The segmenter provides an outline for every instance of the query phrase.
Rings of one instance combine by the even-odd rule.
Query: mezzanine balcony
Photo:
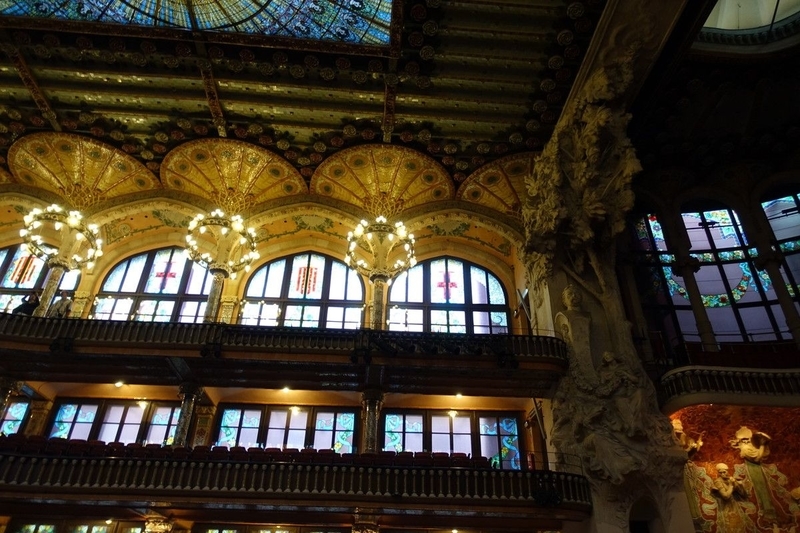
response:
[[[174,385],[191,378],[206,386],[245,386],[252,381],[264,388],[281,388],[290,382],[293,387],[314,390],[358,390],[366,385],[365,368],[380,369],[384,391],[430,394],[451,394],[458,390],[466,394],[513,396],[548,396],[568,367],[566,343],[556,337],[511,335],[474,335],[356,330],[335,330],[241,326],[217,323],[199,324],[135,322],[75,319],[56,319],[0,314],[1,372],[5,377],[22,380],[75,382],[108,382],[111,376],[129,383]]]
[[[347,523],[358,508],[384,516],[383,523],[391,523],[391,516],[401,516],[405,526],[479,527],[483,520],[504,529],[559,528],[562,521],[586,519],[591,511],[590,489],[586,478],[573,472],[495,470],[485,460],[462,457],[416,457],[385,454],[362,455],[254,449],[197,449],[131,446],[34,438],[0,438],[0,508],[11,505],[16,513],[45,505],[56,511],[63,505],[100,505],[106,514],[122,513],[124,509],[149,506],[154,502],[168,502],[171,512],[190,515],[196,519],[233,520],[246,516],[250,519],[272,519],[290,507],[295,516],[303,516],[310,522]]]

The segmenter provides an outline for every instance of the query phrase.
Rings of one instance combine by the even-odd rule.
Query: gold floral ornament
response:
[[[67,211],[56,203],[43,209],[35,208],[22,218],[26,227],[20,230],[20,235],[24,240],[24,244],[31,253],[47,262],[56,262],[68,270],[76,270],[85,267],[89,269],[93,268],[95,260],[103,254],[102,241],[99,237],[99,229],[96,224],[87,224],[80,211]],[[45,242],[59,242],[58,246],[50,246]]]

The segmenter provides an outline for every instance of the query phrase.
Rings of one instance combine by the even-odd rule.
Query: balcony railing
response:
[[[199,498],[213,498],[223,491],[230,497],[237,494],[247,498],[267,498],[272,495],[302,499],[325,495],[328,499],[345,498],[376,502],[421,501],[441,507],[463,505],[465,499],[474,502],[486,501],[495,506],[515,506],[524,505],[554,507],[566,506],[572,509],[587,512],[591,509],[590,488],[585,477],[568,473],[544,471],[515,471],[486,469],[323,464],[265,463],[187,459],[146,459],[114,457],[47,456],[0,452],[0,488],[5,491],[35,492],[40,495],[72,491],[101,493],[115,498],[131,491],[146,491],[150,498],[166,497],[177,492]]]
[[[461,357],[480,355],[525,359],[536,358],[565,366],[567,362],[566,344],[558,338],[545,336],[444,334],[438,333],[413,333],[366,330],[337,330],[241,326],[217,323],[198,324],[72,319],[53,319],[6,314],[0,314],[0,337],[36,341],[57,341],[61,347],[124,345],[128,349],[138,345],[146,349],[175,350],[197,349],[209,355],[223,351],[257,350],[262,353],[317,353],[354,355],[362,357],[431,355]]]
[[[727,394],[731,397],[742,397],[746,401],[751,403],[755,400],[768,398],[770,402],[777,405],[781,403],[781,397],[787,398],[800,395],[800,369],[790,370],[758,370],[732,369],[720,367],[694,366],[668,371],[661,379],[659,389],[659,401],[662,406],[679,403],[691,404],[690,397],[694,397],[698,401],[709,401],[714,395]]]

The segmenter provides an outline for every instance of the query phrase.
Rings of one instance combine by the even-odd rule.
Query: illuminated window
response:
[[[356,417],[355,411],[328,408],[278,407],[253,406],[239,408],[235,407],[225,408],[222,412],[216,445],[289,449],[302,449],[310,446],[316,449],[332,449],[341,453],[352,453],[354,449],[354,436]]]
[[[189,260],[182,249],[175,247],[152,251],[134,256],[119,263],[108,274],[95,301],[93,317],[97,319],[132,320],[151,322],[179,322],[198,323],[203,321],[208,296],[213,278],[206,268]]]
[[[454,411],[436,411],[384,412],[384,450],[395,451],[463,453],[473,457],[487,457],[494,468],[520,470],[522,453],[520,449],[518,417],[514,414],[506,413],[488,413],[452,410]]]
[[[8,406],[0,424],[0,434],[5,435],[15,434],[18,433],[26,417],[29,407],[29,401],[11,401]]]
[[[49,436],[53,438],[96,440],[111,442],[133,443],[142,441],[161,444],[169,444],[168,440],[173,436],[180,410],[179,406],[152,402],[136,401],[99,400],[80,402],[65,401],[58,408]]]
[[[343,329],[358,329],[362,326],[364,290],[362,281],[355,272],[347,268],[344,263],[322,255],[305,253],[273,261],[255,271],[248,281],[245,297],[241,307],[240,323],[246,325],[276,326]]]
[[[16,527],[9,527],[9,531],[16,533],[55,533],[55,524],[22,524]]]
[[[2,278],[0,285],[0,312],[8,312],[17,307],[31,290],[42,290],[48,269],[43,261],[30,253],[22,246],[14,246],[0,250],[0,274]],[[59,286],[59,290],[73,291],[80,280],[80,271],[74,270],[64,275]]]
[[[508,333],[508,311],[505,291],[497,278],[486,270],[462,260],[451,258],[439,258],[420,263],[397,277],[392,283],[389,296],[389,307],[388,327],[394,331],[423,331],[449,333],[503,334]]]

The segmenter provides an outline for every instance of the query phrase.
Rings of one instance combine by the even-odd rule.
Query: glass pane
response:
[[[270,428],[285,428],[288,420],[289,410],[272,410],[270,414],[269,425]]]
[[[410,303],[422,303],[424,300],[424,272],[422,264],[409,269],[407,280],[408,286],[407,301]]]
[[[125,410],[125,406],[119,405],[114,405],[107,408],[105,417],[103,422],[112,423],[117,423],[121,421]]]
[[[269,266],[269,272],[266,285],[264,292],[264,297],[276,298],[280,297],[284,282],[284,277],[286,265],[286,260],[280,260],[273,263]]]
[[[28,410],[28,402],[11,402],[8,407],[2,421],[2,426],[0,426],[0,433],[4,435],[14,434],[18,432]]]
[[[472,304],[484,304],[489,303],[489,297],[485,271],[474,266],[470,268],[472,299]]]
[[[143,274],[143,270],[147,258],[147,254],[142,254],[131,258],[128,262],[128,267],[125,273],[121,288],[118,290],[121,292],[137,292]]]
[[[407,301],[406,296],[408,277],[409,270],[397,276],[392,283],[389,290],[389,302],[395,302],[402,303]],[[421,265],[413,268],[422,269]]]
[[[433,434],[431,437],[431,452],[441,452],[450,453],[451,449],[450,434]]]
[[[496,277],[492,275],[487,273],[489,284],[489,303],[493,305],[506,305],[506,300],[504,292],[502,286]]]
[[[781,240],[795,237],[800,235],[800,211],[794,197],[789,196],[762,203],[762,206],[771,226],[776,239]]]
[[[291,415],[289,427],[294,429],[299,428],[305,429],[307,425],[309,413],[307,411],[293,410]]]
[[[439,259],[430,262],[430,275],[431,303],[443,303],[464,304],[464,297],[463,265],[460,261]]]
[[[389,311],[389,329],[395,331],[423,331],[424,323],[424,314],[422,309],[405,309],[394,306]]]
[[[166,250],[159,250],[156,254],[145,289],[145,293],[172,294],[177,294],[185,268],[188,259],[185,254],[175,249],[168,249]]]
[[[355,301],[362,302],[364,298],[362,281],[358,273],[349,268],[348,271],[346,298],[349,301]],[[332,264],[339,264],[337,261]]]
[[[305,429],[300,430],[288,430],[286,448],[291,449],[303,449],[305,446]]]
[[[450,432],[450,416],[438,416],[436,415],[431,417],[431,424],[432,432],[437,433]]]
[[[349,277],[348,274],[353,271],[341,263],[333,262],[331,270],[331,274],[329,296],[330,300],[343,300]]]
[[[270,265],[258,269],[249,279],[246,292],[246,297],[255,298],[259,298],[263,296],[265,285],[266,275]]]
[[[74,290],[77,286],[80,279],[81,270],[73,270],[65,273],[62,278],[59,284],[59,290],[65,290],[70,291]]]
[[[471,436],[467,434],[468,435],[454,435],[453,438],[452,452],[457,452],[469,454],[472,452]]]
[[[289,286],[288,291],[288,297],[300,299],[305,297],[306,293],[309,289],[309,285],[313,283],[316,284],[316,271],[312,274],[309,266],[310,256],[306,254],[296,256],[293,260]]]
[[[34,288],[44,266],[44,262],[40,259],[30,254],[21,247],[18,247],[6,272],[3,279],[3,287],[10,288]]]
[[[207,269],[200,264],[192,262],[192,264],[189,275],[189,278],[185,292],[187,294],[198,295],[207,294],[206,285],[210,287],[211,279],[206,278],[213,278],[208,273]]]

